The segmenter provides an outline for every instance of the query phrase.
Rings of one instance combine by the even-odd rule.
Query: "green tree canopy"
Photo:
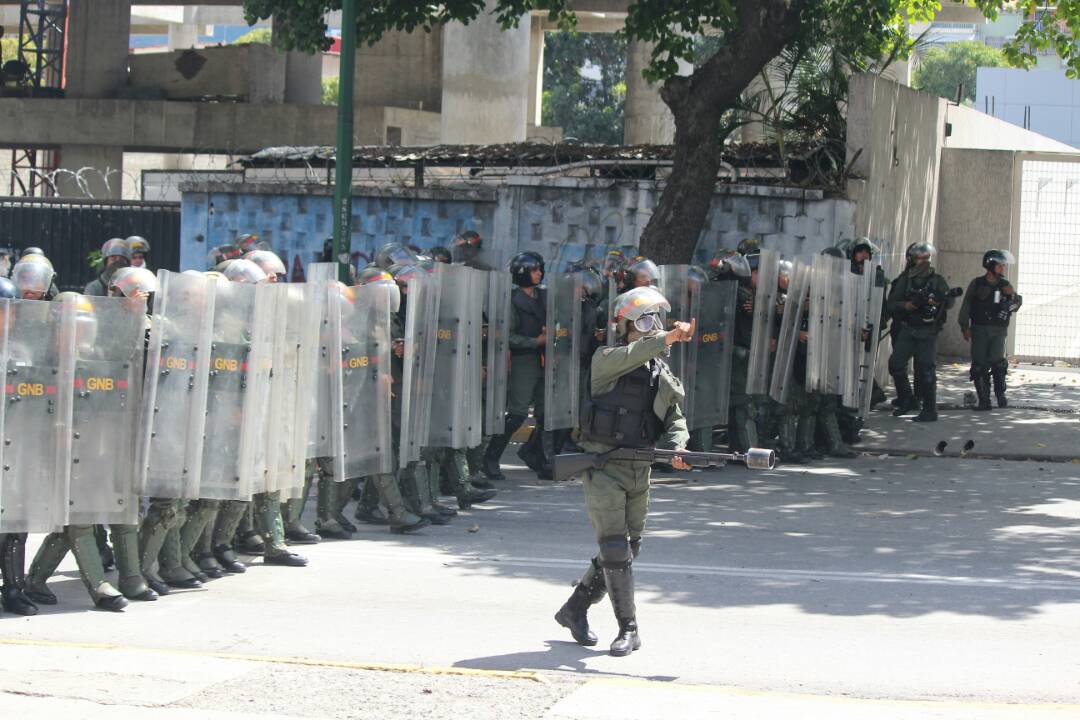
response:
[[[920,60],[913,74],[912,85],[917,89],[932,93],[948,99],[955,99],[958,85],[963,85],[963,101],[970,104],[974,102],[976,89],[976,70],[980,67],[1000,67],[1008,65],[1005,53],[999,49],[992,48],[978,41],[965,41],[948,44],[943,48],[930,49]]]
[[[676,127],[672,171],[641,239],[641,251],[659,262],[686,262],[691,257],[707,215],[722,159],[721,125],[755,77],[782,52],[826,45],[840,57],[868,59],[908,55],[912,46],[908,23],[932,20],[943,4],[939,0],[662,0],[632,0],[621,36],[652,45],[651,64],[642,72],[648,80],[662,83],[660,95],[673,114]],[[528,12],[541,11],[565,30],[573,29],[576,19],[569,0],[443,0],[438,3],[417,3],[410,0],[347,0],[355,3],[357,41],[375,43],[389,31],[428,31],[452,21],[468,23],[489,10],[504,27],[516,26]],[[1070,76],[1080,76],[1080,45],[1072,41],[1080,35],[1080,1],[1070,0],[966,0],[992,20],[1005,5],[1021,9],[1027,18],[1004,51],[1011,65],[1032,67],[1040,50],[1054,49],[1066,62]],[[275,17],[276,43],[284,49],[325,50],[330,44],[324,14],[341,8],[343,0],[243,0],[248,22]],[[678,76],[679,60],[694,62],[698,36],[720,36],[719,50],[695,67],[691,76]],[[1055,16],[1053,22],[1044,17],[1047,7]]]
[[[625,97],[626,39],[613,34],[559,32],[546,34],[545,45],[544,90],[542,114],[544,126],[562,126],[565,137],[587,142],[621,144],[623,140],[623,108]]]
[[[254,28],[234,40],[231,44],[235,45],[258,44],[262,44],[271,45],[273,40],[272,28]]]

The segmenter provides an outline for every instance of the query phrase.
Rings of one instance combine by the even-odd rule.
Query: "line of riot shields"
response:
[[[376,285],[351,287],[337,281],[336,264],[313,264],[304,283],[246,284],[196,272],[160,272],[150,314],[145,299],[77,296],[60,301],[0,300],[0,356],[7,372],[0,412],[0,533],[49,532],[74,524],[137,524],[141,497],[246,501],[258,493],[279,491],[285,499],[303,492],[306,460],[330,461],[336,480],[394,472],[428,447],[470,448],[480,444],[482,434],[501,431],[505,413],[510,290],[509,274],[440,263],[409,282],[403,337],[394,337],[392,295]],[[391,356],[395,342],[404,342],[402,398],[392,396]],[[399,422],[391,411],[394,401],[402,404]]]

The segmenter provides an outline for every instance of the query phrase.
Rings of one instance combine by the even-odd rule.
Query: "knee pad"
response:
[[[969,374],[969,380],[975,381],[984,375],[989,369],[979,364],[973,362],[970,367]]]
[[[632,559],[631,548],[627,538],[621,535],[604,536],[599,543],[601,563],[602,567],[609,569],[624,569],[630,566]]]
[[[991,363],[990,370],[996,374],[1006,372],[1008,367],[1008,363],[1007,359],[1002,359]]]

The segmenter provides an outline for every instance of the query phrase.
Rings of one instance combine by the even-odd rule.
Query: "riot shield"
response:
[[[752,339],[748,361],[748,375],[746,389],[747,394],[754,395],[766,394],[769,390],[769,380],[773,354],[769,350],[773,339],[776,319],[776,303],[778,292],[778,275],[780,256],[777,251],[762,249],[760,253],[757,284],[754,303]]]
[[[439,265],[434,272],[441,276],[437,331],[436,335],[428,447],[468,448],[476,446],[481,440],[482,421],[480,409],[481,333],[482,296],[478,291],[481,285],[475,275],[478,271],[462,266]]]
[[[808,296],[812,272],[812,267],[801,261],[796,261],[790,277],[789,285],[781,321],[769,394],[774,401],[783,404],[787,403],[790,392],[790,384],[793,378],[796,357],[799,352],[799,336],[803,328],[803,319],[808,307]],[[805,377],[796,379],[801,383],[805,383]]]
[[[367,286],[352,288],[352,303],[331,301],[328,307],[330,320],[332,353],[339,360],[337,371],[331,375],[331,397],[334,421],[333,460],[335,464],[335,478],[343,480],[390,472],[392,468],[391,435],[390,297],[382,288]]]
[[[0,532],[51,532],[68,523],[68,486],[70,467],[70,425],[73,399],[75,314],[73,305],[38,301],[3,301],[0,305],[6,336],[3,351],[7,374],[3,400],[2,480],[0,486]]]
[[[861,359],[862,329],[864,325],[859,317],[860,276],[852,272],[849,265],[842,282],[842,317],[838,317],[839,330],[841,339],[838,388],[842,404],[849,407],[858,407],[859,368]]]
[[[139,467],[142,473],[141,494],[153,497],[176,498],[197,498],[202,464],[204,427],[216,280],[199,274],[178,274],[163,270],[158,273],[160,291],[155,297],[150,338],[147,351],[139,442]]]
[[[691,309],[691,299],[688,273],[690,265],[666,265],[659,268],[660,278],[658,288],[670,305],[672,310],[661,313],[665,329],[670,329],[674,321],[689,322],[694,314]],[[677,343],[671,347],[667,362],[674,374],[686,385],[688,378],[686,367],[692,343]]]
[[[265,433],[270,366],[273,301],[272,286],[220,282],[215,287],[214,315],[207,397],[202,469],[199,488],[199,498],[230,500],[248,500],[252,494],[265,489],[266,452]]]
[[[848,316],[845,311],[845,278],[849,273],[846,259],[825,255],[816,255],[812,262],[807,351],[807,391],[833,395],[841,394],[840,380],[846,361],[842,358],[841,348],[844,344],[843,332]]]
[[[615,304],[618,294],[618,284],[614,277],[608,277],[607,308],[607,323],[605,335],[605,340],[606,346],[611,347],[615,346],[616,342],[616,333]]]
[[[687,356],[685,387],[686,391],[685,412],[689,430],[727,424],[731,369],[734,345],[733,341],[737,290],[737,282],[709,282],[698,286],[692,286],[690,316],[697,318],[697,331]]]
[[[271,286],[278,297],[275,302],[277,313],[273,319],[273,336],[267,431],[267,491],[282,491],[287,498],[303,486],[309,422],[313,403],[313,391],[316,376],[312,371],[316,357],[318,321],[307,317],[314,300],[311,284],[278,284]]]
[[[544,359],[544,431],[577,427],[579,411],[578,394],[580,379],[581,310],[583,291],[580,273],[553,273],[547,276],[546,305],[547,331]]]
[[[485,307],[485,359],[484,434],[490,436],[502,433],[504,429],[509,367],[509,330],[511,307],[512,281],[509,273],[493,271],[488,274]]]
[[[857,404],[850,406],[857,408],[861,417],[866,418],[870,410],[873,387],[875,380],[879,341],[881,330],[882,307],[884,300],[885,289],[884,274],[880,269],[880,260],[872,259],[864,262],[864,273],[858,277],[859,291],[857,297],[857,327],[859,335],[857,339],[855,368],[857,373]]]
[[[73,406],[70,430],[71,460],[69,503],[69,524],[138,524],[139,509],[136,466],[136,437],[140,407],[146,310],[145,301],[130,298],[84,297],[76,301],[73,345],[75,353]]]
[[[316,365],[314,369],[314,406],[309,419],[309,431],[306,458],[330,457],[332,453],[330,383],[333,366],[329,344],[330,338],[328,311],[328,302],[337,292],[337,279],[338,267],[336,263],[313,263],[308,267],[307,277],[313,303],[308,310],[310,322],[315,323]]]
[[[402,394],[399,447],[399,465],[404,468],[411,462],[419,460],[421,448],[428,446],[429,420],[431,411],[436,342],[441,294],[442,274],[417,274],[408,281],[403,299],[406,305],[402,383],[401,390]]]

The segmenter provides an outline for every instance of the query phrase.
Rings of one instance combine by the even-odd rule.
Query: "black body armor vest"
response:
[[[659,375],[664,363],[659,359],[655,359],[648,364],[620,377],[612,390],[601,395],[592,396],[591,391],[582,406],[580,428],[582,439],[627,448],[653,448],[663,431],[662,423],[653,411],[653,406],[659,387]]]
[[[1009,324],[1009,308],[1014,298],[1008,297],[1000,292],[1006,285],[1002,282],[992,286],[983,275],[975,279],[975,289],[970,308],[970,321],[974,325],[1005,327]],[[995,303],[995,294],[997,294],[998,299]]]
[[[536,298],[531,297],[520,288],[516,288],[512,294],[512,303],[518,314],[517,334],[534,338],[540,336],[546,323],[546,290],[538,289]],[[513,350],[515,354],[519,353],[538,352],[535,348],[531,350]]]

